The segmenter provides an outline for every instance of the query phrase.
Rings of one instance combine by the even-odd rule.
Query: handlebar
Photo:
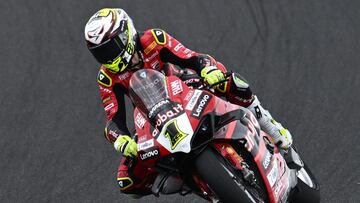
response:
[[[205,85],[203,85],[197,89],[207,89],[207,90],[211,89],[216,86],[223,83],[227,82],[230,79],[228,79],[232,74],[234,72],[230,71],[225,73],[224,74],[224,80],[218,82],[211,85],[206,84],[206,83],[203,78],[198,75],[199,74],[185,74],[180,77],[183,81],[193,79],[198,79]]]
[[[198,74],[183,74],[181,77],[182,80],[197,79],[198,79],[202,80],[202,76],[201,78]]]
[[[232,75],[232,71],[230,71],[225,73],[224,72],[224,77],[225,79],[216,83],[212,84],[213,85],[208,85],[208,89],[210,89],[220,84],[227,82],[229,77]]]

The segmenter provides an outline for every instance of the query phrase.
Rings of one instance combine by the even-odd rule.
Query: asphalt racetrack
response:
[[[122,7],[132,16],[138,31],[155,27],[164,29],[188,47],[196,51],[210,54],[230,68],[246,77],[266,108],[291,131],[302,155],[320,182],[322,202],[360,202],[360,135],[359,131],[360,79],[360,0],[275,1],[255,0],[217,1],[209,0],[187,1],[134,0],[118,1],[64,0],[60,1],[38,0],[2,0],[0,4],[1,13],[0,22],[1,29],[0,34],[1,88],[0,113],[0,202],[204,202],[194,195],[183,197],[176,195],[156,197],[151,196],[136,200],[120,193],[116,181],[116,174],[120,156],[102,136],[105,120],[96,79],[98,64],[87,49],[84,41],[83,30],[88,18],[99,9],[105,7]],[[129,127],[133,127],[130,108],[128,118]]]

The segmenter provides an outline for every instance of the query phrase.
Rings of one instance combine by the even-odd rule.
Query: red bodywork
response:
[[[250,118],[251,122],[247,125],[246,131],[239,131],[239,125],[243,125],[237,120],[230,122],[215,133],[213,137],[220,138],[213,141],[215,148],[236,167],[241,170],[242,166],[240,164],[242,157],[239,156],[229,143],[224,141],[233,139],[235,135],[246,140],[246,148],[253,156],[265,184],[270,202],[280,202],[282,196],[289,191],[290,185],[289,177],[290,172],[284,159],[278,151],[276,147],[274,153],[270,153],[265,144],[264,138],[269,136],[262,131],[258,131],[259,127],[258,123],[255,117],[250,112]],[[196,130],[203,116],[214,111],[216,115],[222,115],[228,112],[243,108],[230,103],[214,95],[208,91],[199,90],[195,90],[189,87],[178,78],[174,76],[166,77],[166,82],[171,101],[181,104],[177,109],[174,109],[169,120],[176,117],[185,112],[191,124],[193,131]],[[164,157],[173,154],[156,140],[159,132],[154,132],[154,127],[152,127],[146,115],[137,108],[134,111],[135,126],[138,137],[138,141],[139,153],[138,160],[147,170],[146,177],[154,177],[156,173],[155,165],[158,160]],[[193,177],[198,184],[199,188],[209,194],[209,190],[199,177]],[[157,153],[154,157],[148,159],[145,153],[155,149],[152,154]],[[198,108],[201,104],[203,108]]]

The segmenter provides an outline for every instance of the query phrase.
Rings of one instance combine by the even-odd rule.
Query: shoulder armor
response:
[[[157,44],[161,45],[165,45],[166,43],[166,36],[165,31],[164,31],[160,29],[151,29],[151,32],[153,36],[154,37]]]
[[[98,74],[98,75],[97,79],[98,83],[106,87],[111,87],[112,85],[112,81],[111,77],[106,74],[104,70],[100,70]]]

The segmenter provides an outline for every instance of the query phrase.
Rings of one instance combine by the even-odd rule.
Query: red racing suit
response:
[[[174,38],[161,29],[151,29],[138,34],[137,45],[137,51],[140,55],[144,64],[144,68],[155,69],[161,72],[168,63],[176,65],[182,68],[189,68],[195,71],[200,75],[201,70],[205,67],[210,66],[215,66],[223,72],[227,71],[223,65],[208,55],[197,53],[187,48]],[[102,100],[107,117],[107,122],[104,134],[107,140],[113,143],[119,135],[131,135],[126,125],[126,109],[124,99],[124,95],[128,95],[129,81],[132,75],[136,70],[129,69],[119,74],[115,74],[101,66],[98,75],[98,82]],[[121,191],[126,193],[147,194],[149,190],[146,188],[146,184],[141,182],[145,174],[143,169],[133,166],[132,161],[127,158],[122,158],[118,171],[118,181]],[[248,86],[241,85],[239,86],[233,76],[229,82],[225,83],[217,89],[217,95],[226,97],[231,102],[245,107],[251,104],[253,97],[251,90]],[[242,77],[237,74],[238,79]]]

